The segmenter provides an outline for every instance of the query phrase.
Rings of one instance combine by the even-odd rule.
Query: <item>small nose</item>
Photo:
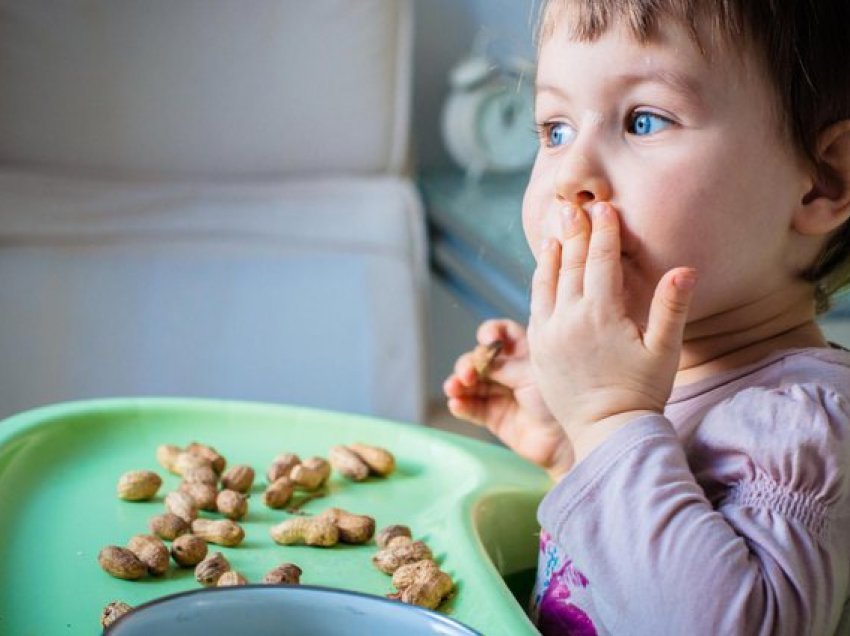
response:
[[[557,172],[556,181],[556,197],[560,203],[569,203],[579,207],[592,202],[610,200],[613,194],[611,185],[602,165],[596,158],[592,158],[574,148],[575,152],[563,158]]]

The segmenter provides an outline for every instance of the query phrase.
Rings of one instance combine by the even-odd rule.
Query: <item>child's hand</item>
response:
[[[487,374],[481,378],[474,368],[472,352],[465,353],[456,361],[454,373],[447,378],[444,384],[444,391],[448,398],[448,408],[455,417],[486,427],[517,454],[544,468],[555,478],[568,471],[573,463],[572,450],[566,435],[547,407],[533,381],[528,354],[528,344],[523,326],[508,320],[492,320],[484,323],[478,328],[477,341],[484,346],[500,339],[504,346]]]
[[[596,203],[592,209],[592,225],[582,208],[567,208],[562,213],[562,241],[549,238],[541,251],[532,283],[529,340],[534,377],[546,403],[563,427],[574,447],[578,462],[609,435],[635,417],[648,412],[662,412],[669,397],[677,369],[688,308],[696,273],[686,267],[669,270],[657,284],[645,332],[627,315],[624,301],[619,222],[616,211],[608,204]]]

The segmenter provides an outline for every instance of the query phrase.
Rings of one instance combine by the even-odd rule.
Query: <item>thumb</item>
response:
[[[656,354],[672,350],[678,350],[681,345],[689,307],[697,279],[696,271],[691,268],[677,268],[666,273],[658,283],[650,308],[647,329],[643,339],[645,347]]]

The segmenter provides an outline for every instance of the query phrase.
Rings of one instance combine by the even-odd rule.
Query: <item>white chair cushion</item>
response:
[[[4,311],[0,335],[0,416],[58,400],[115,395],[196,395],[286,402],[373,414],[409,421],[421,421],[424,389],[422,307],[426,273],[421,205],[410,182],[396,177],[314,179],[252,184],[112,182],[0,171],[0,306]]]
[[[0,162],[10,165],[93,174],[194,177],[307,175],[311,174],[400,172],[406,160],[411,64],[412,22],[410,0],[179,0],[0,0]]]

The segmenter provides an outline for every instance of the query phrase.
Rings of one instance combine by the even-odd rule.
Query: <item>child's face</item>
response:
[[[543,141],[525,195],[522,221],[531,250],[536,256],[545,237],[560,236],[559,210],[571,202],[610,201],[621,215],[624,279],[629,316],[643,324],[655,285],[665,271],[677,266],[697,267],[700,282],[688,317],[691,321],[742,307],[767,294],[791,288],[800,259],[791,245],[791,218],[806,189],[806,168],[779,127],[774,95],[758,64],[730,51],[713,49],[710,60],[702,56],[682,27],[662,24],[657,40],[642,46],[625,29],[614,26],[594,42],[571,41],[563,28],[550,35],[541,47],[538,65],[536,115]]]

